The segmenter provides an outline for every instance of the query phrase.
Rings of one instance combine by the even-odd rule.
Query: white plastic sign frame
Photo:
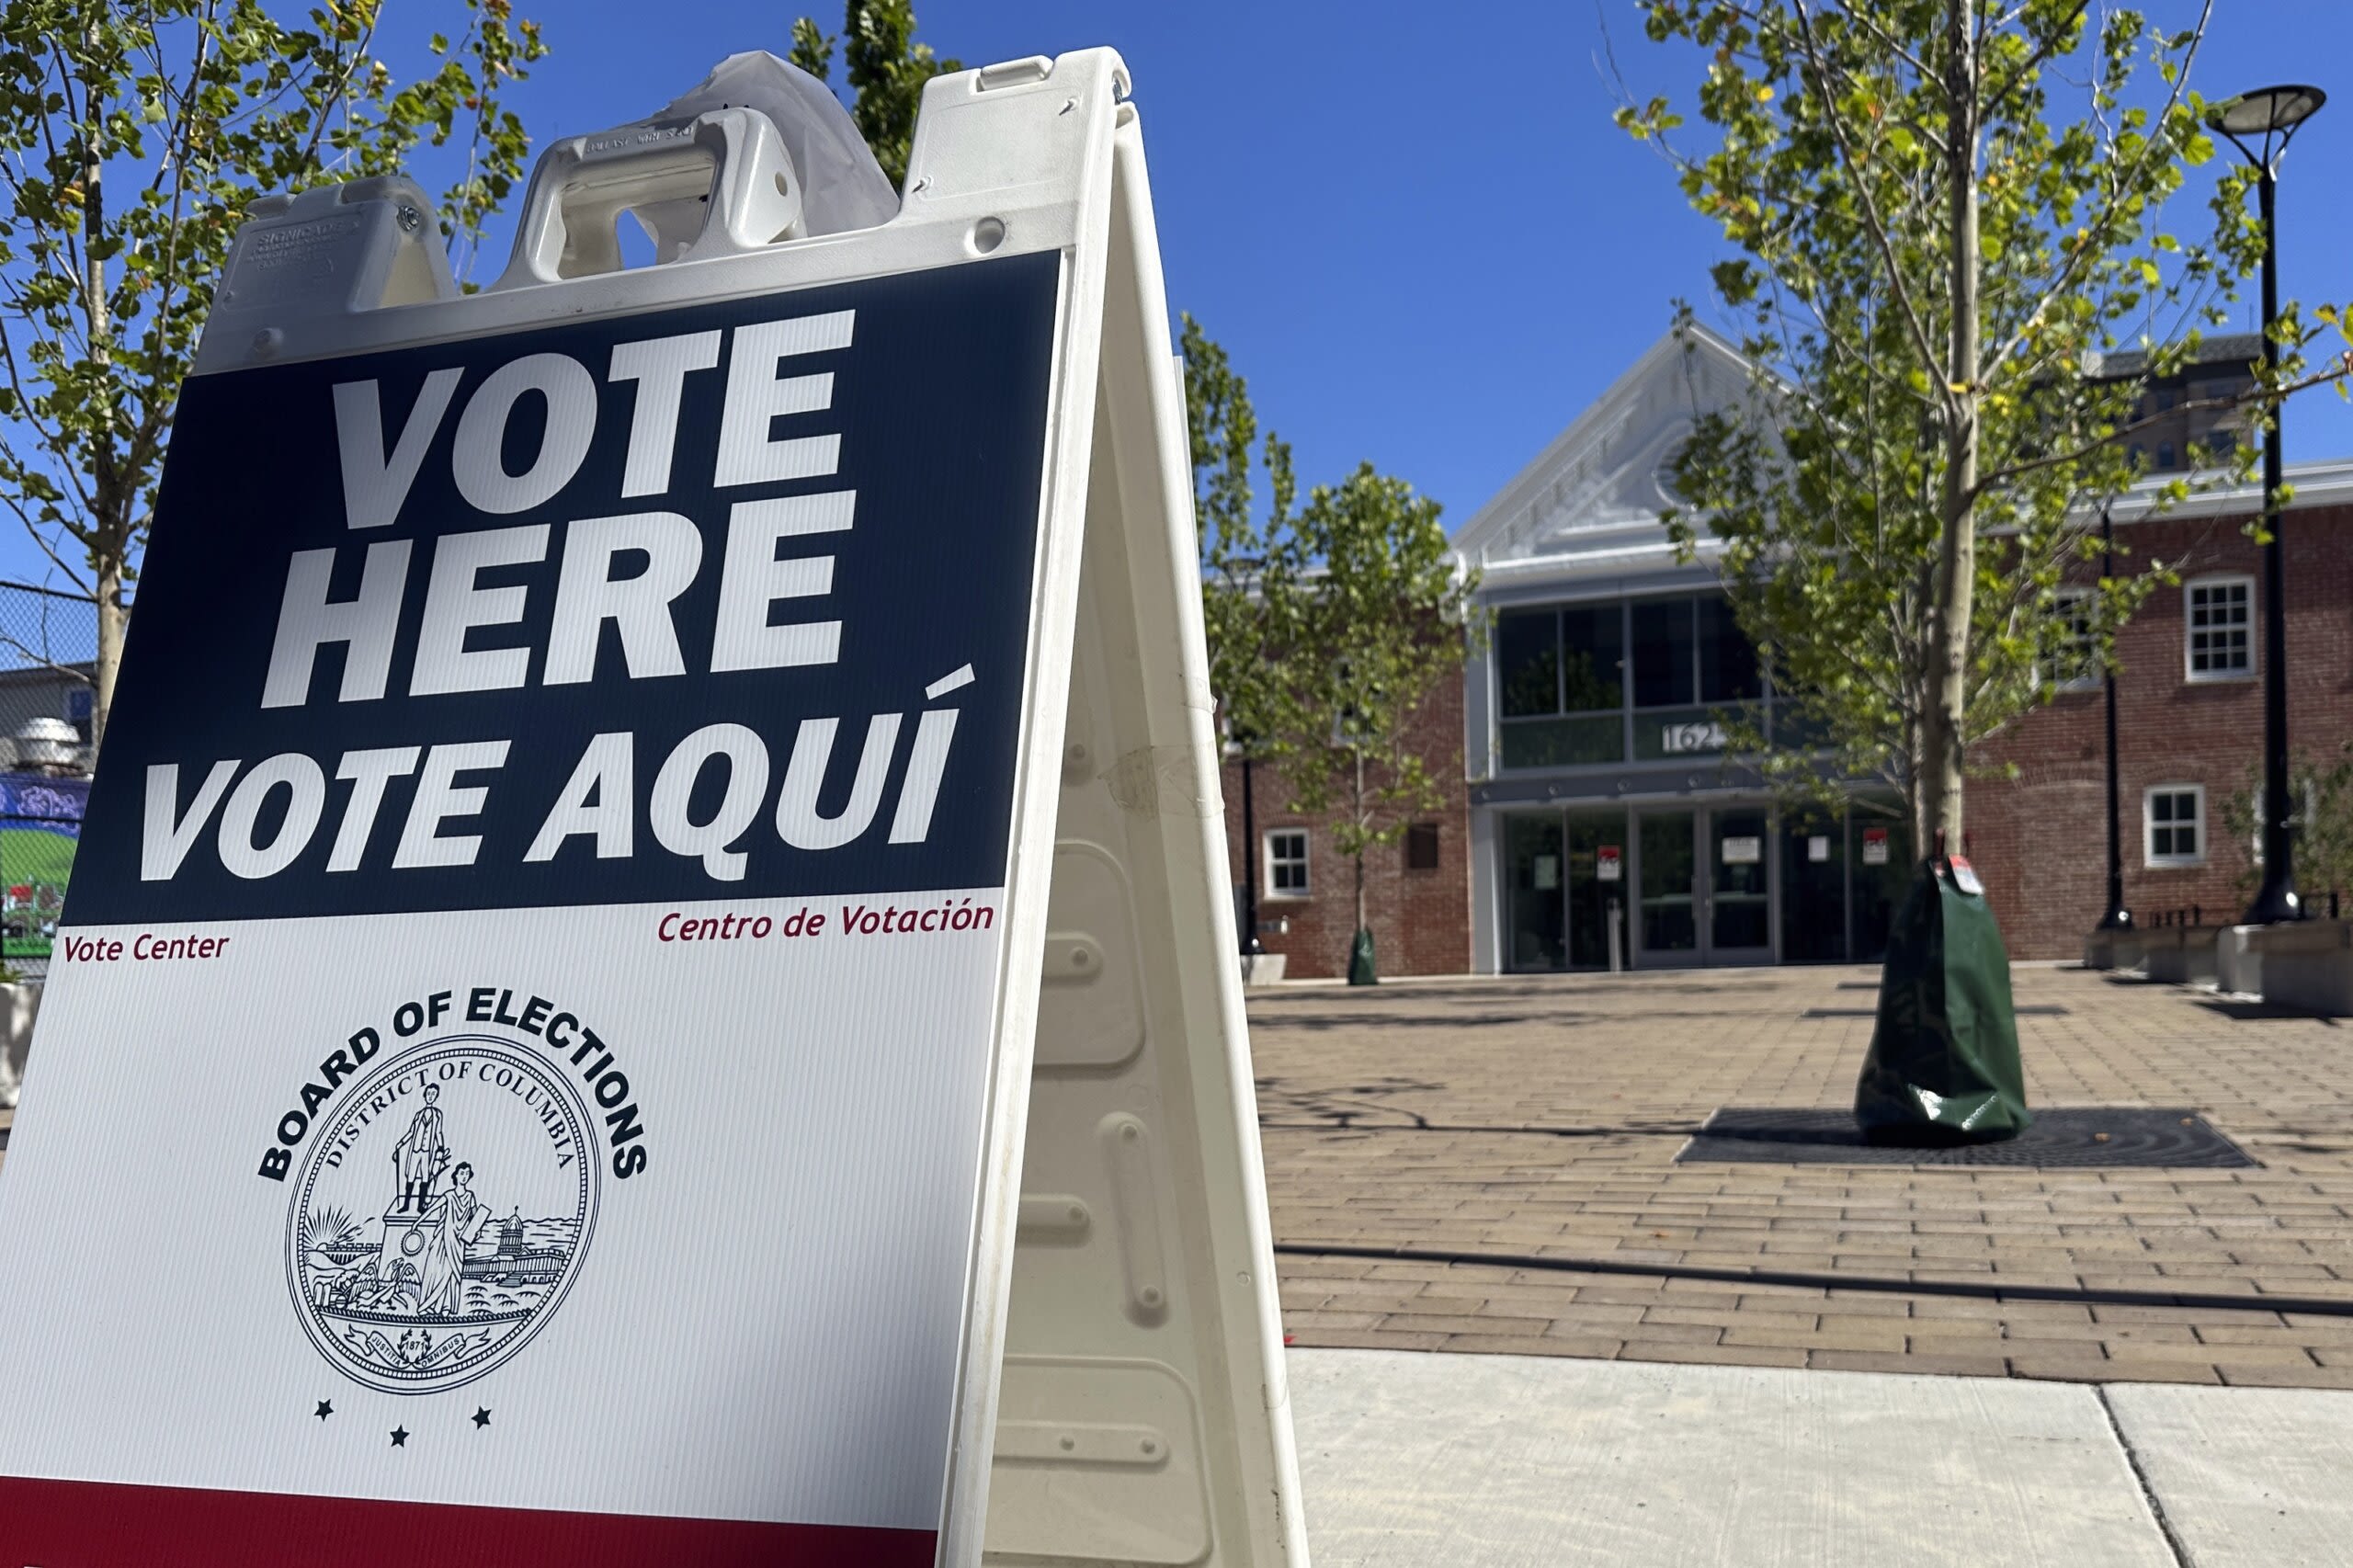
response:
[[[765,118],[739,107],[558,143],[536,173],[514,265],[489,293],[459,297],[415,186],[374,179],[267,205],[239,236],[188,392],[41,1032],[0,1183],[1,1563],[98,1568],[312,1559],[366,1568],[462,1551],[517,1563],[1305,1563],[1199,614],[1188,458],[1137,117],[1117,55],[1093,51],[943,75],[926,86],[902,212],[878,229],[797,239],[801,198]],[[710,218],[678,259],[624,272],[601,226],[707,175]]]

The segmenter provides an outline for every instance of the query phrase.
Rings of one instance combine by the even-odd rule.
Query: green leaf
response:
[[[1690,72],[1705,140],[1678,147],[1674,176],[1695,211],[1721,227],[1729,254],[1710,267],[1717,300],[1750,322],[1754,380],[1744,395],[1702,403],[1671,469],[1674,503],[1661,517],[1677,559],[1715,561],[1735,618],[1767,661],[1778,698],[1771,745],[1759,736],[1758,771],[1795,790],[1870,778],[1905,793],[1918,826],[1962,827],[1963,766],[2049,696],[2054,595],[2092,567],[2097,501],[2136,481],[2128,435],[2143,386],[2080,375],[2087,356],[2136,347],[2177,368],[2181,354],[2139,341],[2160,303],[2220,320],[2262,255],[2246,173],[2229,169],[2212,185],[2212,235],[2196,239],[2159,224],[2213,146],[2197,123],[2201,100],[2166,93],[2198,40],[2163,35],[2137,11],[2088,12],[2070,0],[1969,8],[1984,69],[1951,69],[1949,5],[1879,4],[1797,7],[1787,0],[1648,0],[1643,8],[1659,67]],[[2145,562],[2102,597],[2116,619],[2130,614],[2169,568]],[[2218,467],[2151,496],[2159,510],[2231,475]],[[2346,329],[2318,308],[2284,345],[2295,358],[2316,331]],[[1942,562],[1965,545],[1977,563],[1965,582],[1945,582]],[[1937,672],[1948,651],[1963,671],[1957,699]],[[1954,323],[1955,301],[1973,301],[1974,320]]]
[[[504,96],[547,52],[536,23],[514,16],[508,0],[423,0],[403,16],[462,23],[427,35],[428,74],[405,83],[366,50],[384,12],[381,0],[346,0],[305,13],[253,0],[158,0],[134,7],[102,0],[25,0],[0,15],[0,128],[16,172],[0,207],[0,322],[14,355],[0,435],[0,480],[44,550],[64,565],[85,567],[106,653],[120,646],[120,585],[135,581],[174,410],[241,214],[263,195],[405,169],[419,146],[450,146],[467,173],[441,199],[461,264],[525,165],[529,143]],[[113,663],[100,658],[93,721],[101,737],[112,699]]]

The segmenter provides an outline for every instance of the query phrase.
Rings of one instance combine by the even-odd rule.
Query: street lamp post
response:
[[[2123,886],[2118,743],[2117,683],[2112,659],[2104,671],[2106,734],[2107,845],[2108,864],[2106,909],[2095,929],[2107,932],[2131,932],[2134,928],[2133,917],[2125,901]],[[2102,506],[2103,583],[2114,580],[2112,517],[2107,506]]]
[[[2304,911],[2295,887],[2287,730],[2285,566],[2279,495],[2282,483],[2281,407],[2274,405],[2265,442],[2263,514],[2267,538],[2264,561],[2265,790],[2263,881],[2241,924],[2268,925],[2301,919]],[[2276,190],[2278,165],[2296,130],[2326,101],[2316,86],[2288,85],[2259,89],[2210,107],[2207,124],[2226,136],[2256,169],[2264,236],[2261,280],[2264,363],[2275,386],[2280,349],[2273,333],[2278,322]]]
[[[1264,952],[1259,932],[1257,874],[1257,849],[1253,797],[1252,761],[1246,739],[1242,742],[1240,764],[1243,801],[1245,893],[1240,938],[1240,956],[1253,960]]]

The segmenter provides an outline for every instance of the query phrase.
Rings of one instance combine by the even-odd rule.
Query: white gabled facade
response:
[[[1453,544],[1465,565],[1481,573],[1480,602],[1497,615],[1533,606],[1604,607],[1705,593],[1715,584],[1714,551],[1703,538],[1692,561],[1680,561],[1661,516],[1677,504],[1668,488],[1666,469],[1698,418],[1755,394],[1753,368],[1733,344],[1702,325],[1690,323],[1665,334],[1457,531]],[[1526,954],[1514,955],[1510,888],[1515,853],[1506,842],[1510,819],[1574,805],[1601,818],[1647,803],[1741,801],[1752,815],[1756,781],[1730,778],[1711,752],[1645,756],[1672,747],[1645,744],[1652,719],[1628,706],[1616,760],[1555,767],[1508,766],[1496,687],[1497,657],[1492,653],[1466,667],[1464,756],[1470,782],[1472,966],[1483,973],[1525,965]],[[1639,819],[1628,814],[1618,839],[1622,960],[1640,962]],[[1741,952],[1779,951],[1779,914],[1768,911],[1766,935],[1737,946]],[[1565,877],[1580,860],[1572,846],[1546,874]],[[1590,950],[1569,952],[1572,965],[1599,961]],[[1621,652],[1631,661],[1634,620]]]
[[[1749,393],[1753,368],[1733,345],[1708,328],[1693,324],[1664,334],[1586,409],[1457,530],[1452,543],[1460,559],[1482,574],[1480,601],[1492,609],[1516,603],[1615,597],[1627,589],[1711,581],[1711,552],[1703,541],[1699,562],[1679,564],[1661,514],[1678,504],[1666,488],[1665,469],[1700,415],[1722,409]],[[1495,774],[1495,729],[1488,665],[1473,661],[1466,703],[1466,767],[1474,784]]]

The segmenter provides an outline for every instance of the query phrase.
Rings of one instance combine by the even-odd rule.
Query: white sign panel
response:
[[[192,379],[188,385],[24,1104],[0,1185],[0,1534],[50,1563],[192,1561],[182,1545],[130,1551],[140,1520],[223,1562],[360,1562],[337,1541],[399,1542],[404,1560],[558,1563],[594,1515],[599,1561],[932,1562],[956,1409],[999,979],[1062,257],[1050,251],[870,280]]]
[[[1727,865],[1748,865],[1759,863],[1762,857],[1762,838],[1752,835],[1727,835],[1722,841],[1722,861]]]
[[[1889,863],[1889,834],[1887,829],[1880,827],[1867,827],[1863,831],[1862,861],[1868,865],[1883,865]]]
[[[1605,882],[1616,882],[1622,881],[1622,848],[1618,846],[1600,846],[1597,852],[1597,880]]]
[[[1808,836],[1807,857],[1810,863],[1824,863],[1830,860],[1831,839],[1826,835],[1816,835]]]
[[[1664,724],[1660,730],[1662,753],[1668,756],[1722,751],[1728,742],[1722,725],[1712,722]]]

